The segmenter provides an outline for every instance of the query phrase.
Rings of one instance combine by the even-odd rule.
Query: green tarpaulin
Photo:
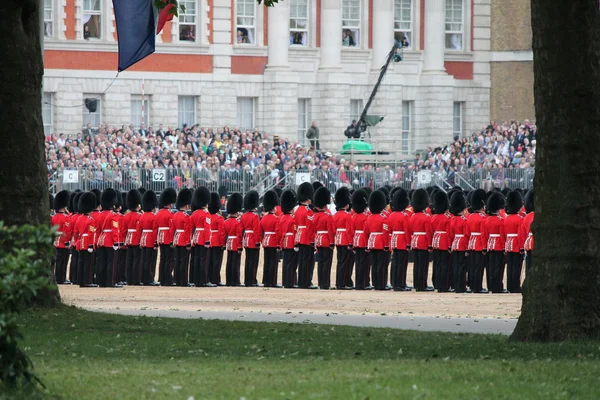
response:
[[[342,146],[342,154],[354,153],[365,154],[371,154],[373,151],[373,146],[370,144],[362,141],[356,140],[349,140]]]
[[[383,120],[385,118],[382,116],[377,116],[373,115],[371,116],[367,115],[366,117],[365,115],[365,122],[367,126],[375,126]]]

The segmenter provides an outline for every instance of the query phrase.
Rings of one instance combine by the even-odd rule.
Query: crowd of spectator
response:
[[[146,169],[161,168],[178,173],[172,174],[173,183],[179,186],[193,187],[219,181],[234,187],[241,185],[245,188],[255,185],[267,177],[276,180],[283,179],[295,170],[309,171],[325,184],[335,185],[344,184],[354,186],[410,183],[419,170],[431,170],[450,184],[454,184],[455,174],[469,171],[529,168],[534,167],[537,129],[532,121],[497,123],[493,121],[479,131],[465,137],[455,137],[452,143],[416,152],[414,158],[399,161],[393,165],[375,166],[351,161],[349,156],[337,155],[325,149],[292,141],[280,135],[261,132],[257,129],[243,131],[236,128],[205,128],[197,125],[178,128],[159,126],[155,128],[143,126],[136,128],[132,125],[118,127],[103,125],[94,130],[90,125],[77,134],[56,133],[46,137],[46,152],[49,177],[64,169],[79,169],[87,180],[101,187],[103,182],[120,188],[142,186],[151,178],[143,176]]]

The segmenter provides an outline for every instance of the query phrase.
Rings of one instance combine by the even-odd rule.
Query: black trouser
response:
[[[320,146],[319,139],[317,138],[313,139],[310,139],[311,145],[315,150],[320,150]]]
[[[174,260],[174,274],[175,282],[177,286],[187,286],[188,282],[188,275],[189,251],[188,247],[184,246],[176,246],[174,251],[175,255]]]
[[[264,259],[263,264],[264,268],[263,275],[263,284],[266,286],[273,286],[277,285],[278,261],[279,255],[276,248],[272,247],[264,247],[263,249]]]
[[[299,248],[298,257],[298,286],[301,288],[307,288],[313,285],[312,279],[314,272],[314,247],[309,245],[300,244],[296,246]]]
[[[336,287],[339,289],[345,287],[353,287],[352,275],[354,263],[354,252],[347,247],[349,246],[337,246],[337,255],[336,278]]]
[[[223,247],[209,247],[209,279],[211,283],[217,285],[221,283],[221,271],[223,256]]]
[[[465,251],[453,251],[451,258],[452,259],[451,263],[453,271],[453,286],[457,294],[458,293],[464,293],[466,290],[466,278],[468,266],[468,259]]]
[[[208,274],[208,249],[203,245],[197,245],[192,248],[193,255],[192,257],[194,262],[193,267],[193,276],[195,280],[194,282],[196,286],[203,286],[209,283]]]
[[[155,273],[156,253],[154,249],[145,247],[141,249],[140,272],[140,282],[146,285],[150,284],[154,281]]]
[[[356,272],[355,281],[356,289],[361,290],[366,288],[369,284],[369,255],[365,248],[354,248],[355,254],[355,274]]]
[[[226,272],[226,286],[236,286],[240,284],[240,268],[241,254],[236,251],[227,251]]]
[[[394,289],[401,288],[406,288],[406,268],[408,261],[408,256],[409,252],[406,250],[400,250],[398,249],[393,251],[392,261],[391,268],[391,283]]]
[[[246,286],[250,286],[258,284],[257,277],[257,271],[259,262],[260,248],[245,248],[246,255],[245,262],[245,276],[244,282]]]
[[[80,286],[85,286],[93,283],[95,253],[90,253],[86,250],[79,250],[78,253],[78,277]]]
[[[318,286],[322,289],[329,289],[331,284],[331,270],[333,258],[333,248],[327,247],[318,247],[316,257],[317,257],[318,273]]]
[[[141,281],[141,248],[138,246],[128,246],[126,253],[126,281],[128,285],[138,285]]]
[[[506,256],[507,264],[507,290],[511,293],[521,293],[521,285],[522,261],[522,255],[517,252],[508,252]]]
[[[429,254],[428,250],[422,250],[414,249],[413,252],[414,256],[413,273],[413,283],[414,287],[417,291],[421,291],[427,289],[427,284],[429,265]]]
[[[487,268],[486,273],[488,276],[488,290],[494,293],[502,293],[504,288],[503,281],[505,266],[505,258],[504,251],[491,251],[488,253]]]
[[[115,282],[126,282],[126,249],[120,248],[115,251],[114,266],[115,264]]]
[[[469,254],[470,261],[469,276],[469,282],[472,292],[481,292],[483,288],[483,281],[484,263],[485,257],[482,251],[470,251]]]
[[[372,270],[372,280],[375,290],[385,290],[388,282],[387,280],[388,270],[388,262],[387,251],[378,249],[371,249],[369,255],[370,253],[370,262]]]
[[[69,248],[56,248],[55,275],[57,284],[61,284],[66,281],[68,261],[69,261]]]
[[[529,273],[531,273],[531,268],[533,268],[534,267],[533,252],[534,251],[530,250],[526,252],[526,259],[525,257],[526,265],[526,274]]]
[[[174,260],[174,250],[171,246],[171,244],[160,244],[159,279],[161,286],[171,286],[172,280]]]
[[[71,258],[70,267],[69,280],[74,284],[78,284],[79,282],[79,262],[78,264],[79,256],[79,251],[75,250],[76,249],[71,249]]]
[[[435,275],[435,279],[437,279],[437,284],[434,280],[434,286],[438,291],[442,292],[446,292],[449,290],[451,283],[451,278],[450,253],[446,250],[441,250],[433,250],[434,267]]]
[[[291,288],[297,284],[297,276],[298,256],[299,252],[297,252],[293,249],[285,249],[282,251],[283,255],[282,269],[283,271],[283,286],[286,288]]]
[[[115,250],[111,247],[98,247],[96,251],[97,255],[96,260],[98,264],[96,268],[96,280],[98,285],[102,287],[109,287],[114,285],[114,258]]]

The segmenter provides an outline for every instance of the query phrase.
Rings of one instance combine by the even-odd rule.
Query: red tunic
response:
[[[51,220],[51,224],[57,227],[58,231],[56,232],[56,236],[54,242],[54,248],[67,248],[66,243],[70,242],[72,234],[73,228],[71,218],[68,213],[64,212],[65,213],[58,213],[53,216]]]
[[[242,216],[240,221],[242,225],[243,233],[242,243],[244,248],[248,248],[252,249],[259,248],[262,238],[262,230],[259,217],[256,213],[252,212],[245,212]]]
[[[191,217],[191,220],[193,228],[193,236],[191,242],[192,246],[199,245],[210,245],[210,232],[211,216],[206,209],[200,209],[195,211],[194,211]]]
[[[119,243],[119,220],[120,218],[117,213],[113,211],[106,210],[102,211],[99,220],[101,223],[98,227],[99,235],[98,233],[97,246],[100,247],[104,247],[108,248]]]
[[[520,233],[521,226],[523,219],[519,214],[513,214],[507,216],[504,220],[504,232],[506,236],[505,243],[505,252],[514,252],[516,253],[523,249],[524,238]]]
[[[224,220],[223,228],[224,236],[226,240],[226,250],[236,252],[242,250],[242,225],[238,218],[229,217],[225,222]]]
[[[367,218],[364,229],[364,237],[368,238],[367,243],[368,249],[373,250],[384,250],[385,248],[389,248],[390,243],[389,228],[385,214],[381,213],[379,214],[372,214]]]
[[[191,242],[192,232],[192,226],[191,217],[184,211],[179,211],[173,215],[172,219],[172,223],[174,230],[174,234],[172,243],[176,246],[185,247],[190,246]]]
[[[210,247],[224,247],[226,242],[226,236],[223,231],[224,218],[219,214],[211,214],[211,224]]]
[[[97,230],[96,223],[95,219],[89,215],[82,215],[77,221],[75,228],[78,244],[79,250],[86,250],[94,246],[94,240],[95,234]]]
[[[315,247],[329,247],[335,244],[335,237],[336,233],[334,221],[334,217],[330,213],[326,211],[317,211],[314,216],[313,220],[313,224],[315,232]]]
[[[408,214],[404,211],[397,211],[391,213],[388,219],[388,225],[391,236],[390,244],[391,250],[407,250],[411,240],[409,224],[410,218]]]
[[[71,246],[75,248],[76,251],[81,250],[80,246],[79,245],[80,234],[77,230],[77,224],[79,220],[80,219],[86,217],[85,215],[79,214],[74,214],[73,217],[72,222],[73,230],[71,240]]]
[[[94,234],[94,245],[97,245],[100,233],[101,233],[101,227],[103,226],[104,220],[106,216],[104,213],[98,210],[93,210],[90,214],[90,216],[94,219],[97,229]]]
[[[173,244],[174,229],[172,219],[174,214],[170,209],[164,208],[158,211],[155,215],[158,227],[157,243],[160,245],[164,244],[169,245]]]
[[[433,230],[432,232],[431,218],[426,212],[416,212],[411,216],[410,221],[411,244],[411,248],[415,250],[428,250],[432,242]]]
[[[505,246],[504,219],[500,215],[490,215],[486,220],[482,231],[484,243],[488,243],[485,248],[489,251],[504,251]]]
[[[450,228],[450,236],[449,236],[452,241],[452,251],[459,251],[463,252],[468,250],[468,239],[467,218],[463,215],[461,216],[454,216],[451,221]]]
[[[281,240],[280,235],[281,237],[279,222],[279,217],[274,213],[268,213],[264,215],[260,222],[261,230],[263,236],[262,239],[262,246],[269,248],[276,248],[280,246]]]
[[[140,218],[142,214],[136,211],[129,211],[123,218],[121,222],[122,228],[126,233],[125,240],[124,242],[125,246],[139,246],[140,242],[141,232],[138,228]]]
[[[281,205],[280,207],[279,205],[275,207],[275,214],[277,217],[281,217],[283,214],[281,207]]]
[[[449,234],[451,223],[452,218],[451,214],[445,213],[443,214],[436,214],[431,217],[431,225],[433,233],[432,248],[438,250],[446,250],[450,249],[452,244],[452,240]]]
[[[352,216],[351,230],[350,234],[353,239],[352,246],[356,248],[366,248],[368,238],[364,234],[364,230],[366,222],[368,215],[365,213],[355,213],[353,217]]]
[[[145,212],[140,216],[137,230],[140,234],[140,247],[145,248],[152,248],[157,245],[158,225],[156,220],[156,216],[151,212]]]
[[[280,218],[280,229],[281,235],[280,240],[280,247],[283,249],[293,249],[295,244],[296,226],[293,214],[283,214]]]
[[[352,221],[351,213],[345,210],[340,210],[333,216],[333,220],[335,229],[335,246],[342,246],[346,247],[352,244],[351,239],[350,233]]]
[[[295,244],[310,245],[314,244],[315,238],[315,232],[313,227],[313,223],[314,213],[309,206],[303,205],[299,205],[294,213],[294,217],[297,230],[295,240]]]
[[[524,218],[527,214],[526,210],[524,206],[523,205],[519,211],[519,215]]]
[[[467,218],[467,230],[469,239],[468,246],[468,251],[482,251],[486,247],[487,243],[483,241],[482,232],[486,218],[487,218],[486,214],[482,212],[476,212],[471,214]]]
[[[531,212],[526,215],[521,224],[521,235],[524,239],[524,243],[523,248],[526,251],[530,251],[534,250],[534,238],[533,234],[531,230],[531,225],[534,220],[534,212]]]

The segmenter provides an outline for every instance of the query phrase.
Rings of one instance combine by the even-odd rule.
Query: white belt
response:
[[[528,236],[533,236],[533,234],[534,233],[530,232],[529,231]]]
[[[365,231],[362,230],[356,230],[355,233],[361,234]]]
[[[128,229],[127,232],[136,232],[136,229]]]
[[[499,237],[502,235],[498,234],[490,234],[489,237]]]
[[[57,231],[56,233],[57,235],[61,235],[64,233],[60,231]]]
[[[245,234],[250,233],[254,233],[253,230],[248,230],[243,233]]]
[[[444,231],[435,231],[434,234],[445,234],[448,232]]]
[[[184,229],[178,229],[174,231],[177,233],[181,233],[185,231]]]
[[[406,233],[403,231],[393,231],[392,234],[402,235]]]
[[[237,236],[228,236],[228,240],[229,239],[237,238]]]
[[[298,226],[299,230],[301,227],[303,229],[307,227],[305,226]]]
[[[457,234],[456,233],[455,238],[460,238],[464,237],[464,234]]]
[[[151,230],[144,229],[146,230],[142,230],[142,233],[151,233],[154,231],[150,229]]]
[[[289,233],[285,233],[285,236],[292,236],[295,234],[292,232],[287,232]]]
[[[507,234],[507,237],[517,237],[520,235],[516,234]]]
[[[196,228],[196,231],[204,231],[204,228]],[[158,228],[161,229],[163,228]],[[167,229],[169,228],[164,228]]]
[[[161,227],[157,229],[160,231],[166,230],[170,230],[169,229],[168,227]]]
[[[315,233],[320,234],[328,234],[328,231],[318,231]]]
[[[335,231],[340,232],[344,232],[347,230],[344,228],[339,228]]]
[[[112,232],[112,229],[109,229],[101,231],[104,233],[108,233]]]
[[[265,235],[271,235],[277,233],[275,232],[264,232]]]
[[[83,234],[80,236],[85,237],[89,236],[89,234]]]
[[[383,233],[381,232],[371,232],[370,235],[380,235]]]
[[[479,232],[471,232],[470,236],[479,236],[482,234]]]
[[[211,232],[219,232],[219,230],[211,230]]]
[[[417,236],[426,235],[426,232],[413,232],[413,235]]]

